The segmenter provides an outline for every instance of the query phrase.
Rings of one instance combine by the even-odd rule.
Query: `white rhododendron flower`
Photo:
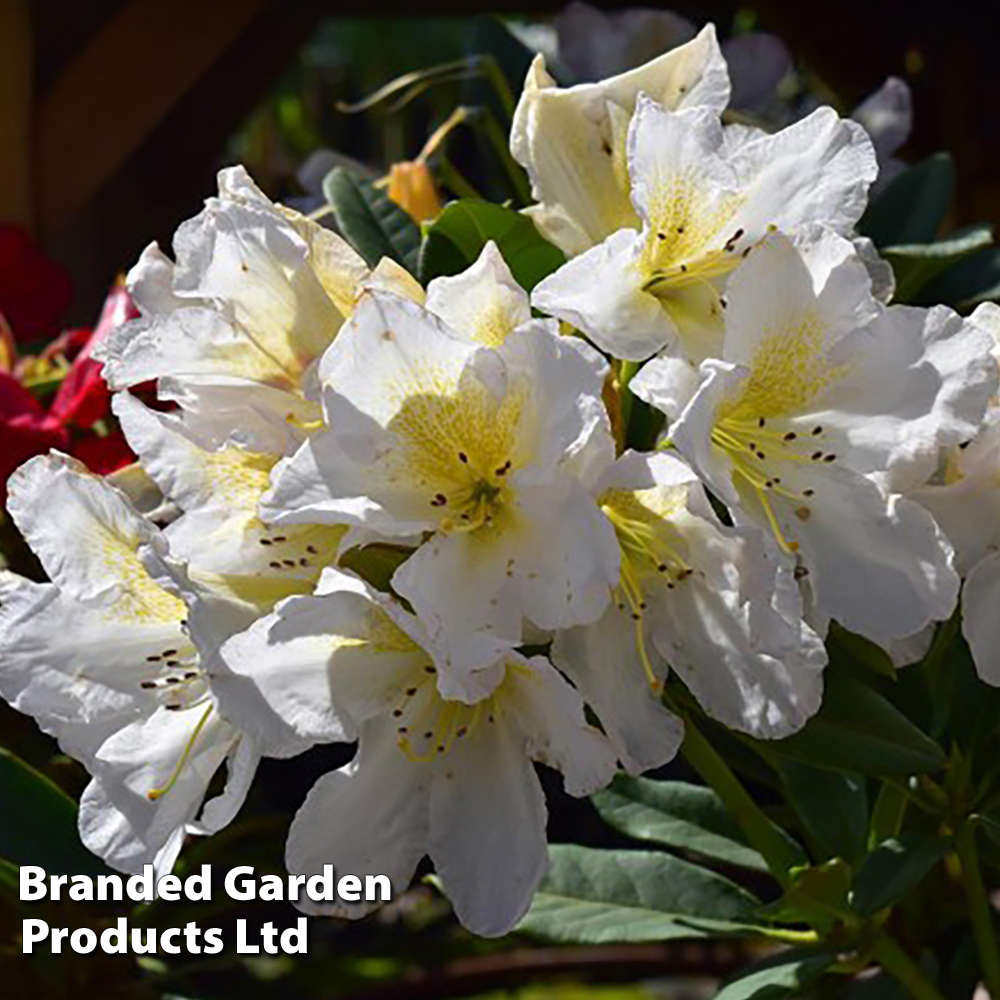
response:
[[[128,393],[118,394],[113,405],[130,446],[165,497],[174,502],[182,514],[166,528],[172,556],[187,561],[191,578],[267,612],[282,597],[311,591],[323,567],[335,561],[345,528],[326,525],[295,525],[279,530],[266,526],[257,514],[261,498],[270,486],[270,472],[282,457],[294,451],[307,435],[286,417],[286,393],[268,386],[257,386],[252,392],[243,384],[222,385],[190,377],[181,384],[161,379],[160,395],[180,405],[171,413],[149,409]]]
[[[174,238],[175,264],[154,244],[146,249],[128,277],[129,289],[143,316],[112,331],[95,353],[104,363],[104,374],[114,389],[165,376],[230,376],[287,390],[293,396],[302,394],[308,367],[327,347],[350,312],[369,270],[362,259],[343,239],[293,211],[270,202],[240,166],[219,172],[219,196],[208,200],[202,213],[180,226]]]
[[[1000,686],[1000,617],[997,613],[1000,597],[1000,404],[993,400],[982,428],[975,438],[947,450],[942,478],[921,487],[908,494],[932,513],[955,548],[956,567],[965,580],[963,592],[962,628],[981,679]],[[989,348],[994,361],[1000,360],[1000,307],[993,303],[979,305],[969,319],[989,336]]]
[[[719,354],[722,338],[725,282],[751,246],[771,229],[794,230],[807,223],[824,223],[845,234],[859,219],[865,207],[867,190],[877,173],[871,142],[859,124],[839,118],[831,108],[821,108],[805,119],[773,135],[742,126],[723,128],[716,112],[706,107],[674,112],[641,95],[628,133],[627,156],[633,202],[643,227],[621,228],[599,245],[567,263],[534,288],[532,305],[579,328],[601,348],[622,359],[643,360],[666,346],[674,354],[696,363]]]
[[[599,485],[601,510],[615,529],[621,552],[621,575],[615,601],[597,622],[558,633],[553,646],[553,661],[574,681],[614,742],[625,768],[636,773],[665,763],[676,754],[683,727],[662,705],[660,694],[670,664],[713,718],[758,737],[779,738],[797,730],[819,707],[826,654],[821,639],[801,621],[801,604],[789,572],[767,563],[755,529],[728,529],[719,522],[694,472],[674,455],[628,453],[616,462]]]
[[[521,641],[523,618],[547,629],[594,620],[604,610],[619,567],[614,534],[591,496],[588,485],[613,456],[608,418],[601,396],[606,367],[593,350],[537,321],[520,326],[496,350],[459,337],[430,313],[405,299],[370,293],[320,362],[328,430],[309,438],[292,460],[281,465],[262,515],[279,524],[320,521],[360,526],[388,539],[428,533],[429,537],[393,576],[393,587],[408,600],[433,632],[453,637],[481,629],[510,641]]]
[[[425,303],[426,308],[444,322],[458,336],[491,347],[499,347],[513,331],[531,320],[530,296],[516,282],[495,243],[488,240],[474,265],[457,275],[434,278],[428,285]]]
[[[123,496],[71,459],[55,454],[30,460],[10,480],[9,511],[52,580],[45,584],[23,583],[0,607],[0,693],[17,709],[33,716],[43,729],[58,739],[64,751],[82,762],[93,777],[80,802],[80,832],[85,845],[117,869],[135,873],[147,862],[169,872],[186,833],[213,833],[232,819],[246,795],[259,756],[253,743],[220,717],[208,682],[184,625],[187,612],[184,603],[150,574],[139,553],[144,549],[155,566],[165,545],[154,528],[131,508]],[[224,763],[229,773],[224,793],[202,806],[210,781]]]
[[[723,359],[702,364],[703,383],[670,433],[674,445],[741,522],[753,522],[768,530],[783,553],[797,561],[797,575],[807,577],[819,620],[832,616],[847,628],[882,643],[915,634],[930,621],[948,618],[957,597],[958,579],[951,565],[951,549],[931,517],[914,502],[886,492],[875,479],[901,469],[903,479],[935,461],[938,448],[972,437],[997,386],[996,366],[988,355],[987,336],[947,308],[882,307],[871,298],[867,274],[849,242],[825,230],[813,230],[796,244],[779,233],[762,240],[730,282]],[[655,401],[657,374],[655,361],[637,377],[636,391]]]
[[[528,210],[541,232],[569,255],[576,255],[599,243],[623,227],[638,227],[639,221],[629,195],[629,160],[626,154],[626,138],[639,94],[644,92],[669,109],[704,107],[716,115],[728,104],[730,87],[727,70],[712,25],[708,25],[691,41],[638,68],[600,82],[563,89],[556,86],[539,55],[532,63],[516,110],[510,140],[512,156],[527,170],[538,205]]]
[[[358,755],[347,767],[320,778],[293,822],[287,847],[288,870],[308,876],[322,872],[324,863],[359,876],[386,873],[398,892],[406,888],[422,856],[429,855],[461,922],[476,933],[493,936],[505,933],[522,917],[547,866],[545,799],[531,760],[541,761],[561,771],[569,794],[584,796],[607,784],[614,772],[615,756],[607,738],[585,720],[581,698],[544,657],[526,658],[510,649],[479,665],[477,700],[456,700],[443,694],[423,623],[353,576],[327,569],[315,596],[290,598],[224,646],[222,655],[232,670],[252,681],[276,713],[301,736],[321,741],[359,738]],[[302,902],[308,911],[362,917],[372,906]]]

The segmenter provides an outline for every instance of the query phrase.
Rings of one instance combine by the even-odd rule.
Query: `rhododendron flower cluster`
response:
[[[622,76],[561,89],[537,57],[520,98],[509,145],[533,186],[532,221],[567,258],[531,290],[521,287],[494,241],[465,270],[421,284],[395,260],[368,261],[339,234],[267,198],[240,166],[221,171],[218,194],[176,232],[172,255],[150,245],[127,278],[139,315],[102,338],[92,353],[115,392],[113,409],[142,472],[112,481],[57,452],[30,460],[10,479],[10,513],[45,567],[50,582],[18,585],[0,609],[0,694],[57,738],[92,774],[79,816],[84,842],[116,869],[171,868],[187,834],[212,834],[236,815],[261,756],[291,757],[318,743],[358,743],[353,761],[317,781],[288,832],[287,863],[293,873],[387,874],[401,891],[428,855],[463,924],[481,935],[505,934],[524,914],[547,867],[545,799],[532,762],[557,769],[570,796],[591,795],[622,769],[636,775],[673,759],[685,728],[664,688],[673,677],[721,727],[773,740],[799,731],[821,706],[830,622],[890,649],[953,615],[963,573],[970,577],[965,629],[984,680],[1000,684],[993,599],[1000,586],[1000,519],[968,520],[970,503],[997,513],[997,314],[888,304],[885,265],[855,232],[878,168],[866,130],[826,106],[776,133],[721,121],[731,85],[712,26],[685,44]],[[643,449],[625,446],[628,414],[641,404],[664,416],[664,430]],[[129,390],[152,379],[162,406],[152,408]],[[336,904],[330,912],[357,917],[363,908]],[[223,765],[222,792],[205,800]]]

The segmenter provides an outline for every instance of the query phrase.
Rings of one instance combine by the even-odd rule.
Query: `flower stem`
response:
[[[960,863],[962,880],[965,888],[973,931],[980,959],[982,975],[991,998],[1000,998],[1000,944],[993,926],[992,910],[983,880],[976,845],[975,834],[976,820],[971,816],[962,825],[958,832],[956,852]]]
[[[732,771],[688,716],[685,720],[686,730],[682,751],[687,760],[719,796],[740,827],[750,844],[763,856],[775,878],[785,887],[790,885],[790,870],[800,864],[791,846],[754,801]]]
[[[883,933],[876,938],[872,948],[872,955],[887,973],[901,983],[916,1000],[945,1000],[944,996],[928,978],[914,960],[891,938]]]
[[[617,381],[623,440],[627,440],[629,424],[633,406],[633,395],[628,385],[640,369],[640,362],[622,361],[619,369]]]

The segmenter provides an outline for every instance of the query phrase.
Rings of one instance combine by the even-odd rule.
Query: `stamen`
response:
[[[146,797],[153,802],[157,800],[170,792],[178,781],[180,774],[192,751],[196,741],[209,717],[214,706],[209,705],[199,720],[180,757],[168,781],[162,788],[149,790]]]

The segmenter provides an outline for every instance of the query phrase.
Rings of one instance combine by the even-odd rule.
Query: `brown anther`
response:
[[[286,536],[281,535],[279,536],[274,536],[272,540],[276,543],[282,543],[287,540]]]
[[[802,579],[809,575],[809,571],[807,567],[798,564],[793,571],[793,577],[797,580]]]
[[[818,425],[812,429],[811,433],[815,436],[821,434],[823,431],[823,427]]]
[[[315,555],[319,553],[316,547],[310,544],[306,546],[306,551],[310,554]]]
[[[464,737],[468,731],[467,727],[464,726],[459,728],[456,732],[456,737],[459,738]]]
[[[399,718],[403,715],[403,711],[402,710],[397,708],[393,711],[393,715],[395,718]]]
[[[823,461],[827,463],[831,463],[836,460],[836,455],[831,453],[826,455],[823,460]]]
[[[177,677],[172,676],[165,679],[167,684],[175,685],[180,683],[181,679]]]
[[[259,544],[263,546],[270,546],[273,544],[271,539],[267,538],[259,538]]]
[[[818,461],[823,458],[823,454],[821,451],[817,451],[811,454],[811,459],[814,461]]]
[[[432,674],[430,675],[436,674],[436,667],[432,665],[425,665],[424,669],[425,673]]]
[[[803,495],[807,497],[812,497],[816,491],[811,488],[807,488],[803,491]]]
[[[796,439],[797,435],[795,431],[786,432],[783,438],[786,441],[791,441]]]
[[[808,520],[811,515],[811,509],[807,506],[801,506],[795,509],[795,515],[799,520],[804,521]]]
[[[761,416],[758,420],[758,427],[763,429],[764,425],[765,427],[766,421],[765,417]]]
[[[430,502],[432,506],[438,507],[443,506],[447,504],[447,498],[443,493],[438,493],[432,498]]]
[[[161,656],[157,655],[151,655],[146,657],[146,662],[158,662],[161,660]]]
[[[140,683],[140,687],[144,689],[154,689],[159,685],[154,681],[144,681]]]
[[[405,694],[409,697],[411,697],[415,695],[417,691],[417,687],[410,687],[405,690]]]
[[[458,459],[463,463],[467,464],[469,461],[468,455],[463,451],[458,451]]]

